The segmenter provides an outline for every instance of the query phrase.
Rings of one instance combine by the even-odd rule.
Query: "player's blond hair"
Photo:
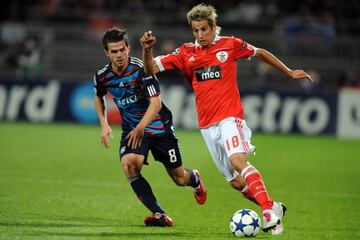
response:
[[[187,19],[189,24],[191,25],[191,22],[194,21],[198,21],[207,20],[210,26],[213,27],[215,24],[216,30],[216,34],[219,35],[221,30],[221,27],[217,26],[216,23],[217,16],[216,9],[211,5],[199,4],[195,6],[187,13]]]

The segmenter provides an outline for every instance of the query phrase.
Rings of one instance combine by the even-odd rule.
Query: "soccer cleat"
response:
[[[198,170],[194,170],[193,169],[194,175],[195,173],[199,180],[199,186],[195,188],[193,188],[193,194],[198,204],[202,205],[206,202],[207,196],[207,192],[204,184],[203,183],[201,176]]]
[[[145,218],[144,221],[145,226],[152,227],[152,226],[163,227],[172,227],[173,225],[173,220],[168,216],[166,214],[157,212],[152,215]]]
[[[272,230],[271,228],[272,235],[280,235],[284,232],[284,228],[282,220],[285,215],[287,209],[285,205],[284,204],[280,202],[275,202],[275,200],[272,208],[275,213],[280,219],[280,223],[276,225]]]
[[[271,230],[272,235],[281,235],[284,231],[284,227],[282,222],[281,222],[278,224],[273,228]]]
[[[271,210],[264,210],[263,213],[263,230],[264,232],[268,232],[270,230],[274,228],[281,222],[279,217],[275,214],[274,210],[270,209]]]

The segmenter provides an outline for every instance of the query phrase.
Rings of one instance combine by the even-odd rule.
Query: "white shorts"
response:
[[[233,117],[229,117],[216,124],[211,126],[207,128],[200,129],[200,130],[207,145],[211,155],[218,169],[223,175],[227,181],[231,181],[240,174],[235,170],[230,162],[229,158],[232,154],[237,153],[241,153],[250,154],[255,152],[255,148],[250,142],[251,137],[252,133],[250,129],[246,124],[245,120]]]

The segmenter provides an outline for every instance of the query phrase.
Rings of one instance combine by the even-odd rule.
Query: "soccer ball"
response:
[[[250,209],[241,209],[233,214],[233,216],[231,217],[229,225],[230,229],[234,236],[239,237],[253,237],[257,235],[260,230],[261,221],[257,213],[254,211]]]

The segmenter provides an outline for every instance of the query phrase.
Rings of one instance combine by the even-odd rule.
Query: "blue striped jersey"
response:
[[[143,65],[141,60],[134,57],[130,57],[129,64],[125,71],[120,75],[119,75],[112,71],[110,63],[98,71],[94,76],[94,88],[97,95],[102,97],[109,92],[112,94],[113,99],[119,110],[122,118],[122,129],[125,133],[130,131],[136,127],[144,115],[150,103],[149,98],[160,95],[160,87],[159,82],[155,75],[146,75],[143,69]],[[169,109],[162,103],[162,108],[151,123],[145,128],[144,133],[146,135],[155,135],[173,132],[172,127],[172,115]]]

